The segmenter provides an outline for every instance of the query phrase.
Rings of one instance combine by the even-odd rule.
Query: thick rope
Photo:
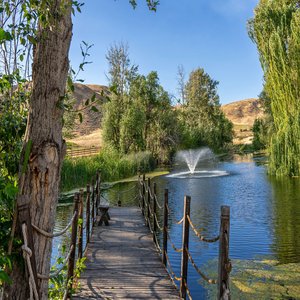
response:
[[[161,226],[160,225],[157,218],[157,216],[155,213],[154,217],[156,225],[157,228],[161,231],[163,231],[163,227]]]
[[[61,267],[56,271],[52,273],[48,276],[41,274],[38,273],[37,275],[39,279],[48,280],[59,275],[66,265],[69,260],[71,253],[74,247],[74,245],[71,245],[70,249],[67,256],[66,257]]]
[[[178,225],[182,224],[184,220],[184,217],[182,217],[182,219],[178,221],[178,220],[175,219],[175,223]],[[166,208],[168,212],[168,215],[171,215],[171,211],[169,205],[166,205]]]
[[[191,263],[195,269],[198,274],[207,282],[210,284],[216,284],[217,282],[217,280],[211,279],[206,276],[197,266],[192,257],[189,251],[187,250],[189,249],[186,249],[188,256],[189,259]]]
[[[27,264],[27,266],[29,274],[29,278],[30,296],[30,300],[35,300],[33,299],[39,300],[36,283],[35,281],[33,272],[30,258],[32,255],[32,251],[28,246],[27,227],[26,223],[22,224],[22,230],[24,242],[24,245],[22,245],[23,256]]]
[[[206,238],[198,232],[191,220],[189,216],[187,216],[188,221],[196,236],[202,241],[208,243],[213,243],[219,240],[220,236],[214,237],[216,238],[212,238],[210,239]]]
[[[156,193],[154,196],[154,199],[158,208],[161,210],[163,209],[163,206],[159,204]]]
[[[192,299],[191,293],[186,282],[184,280],[184,285],[186,289],[186,290],[189,300],[193,300]]]
[[[51,238],[57,237],[63,235],[71,226],[75,217],[77,214],[77,212],[75,211],[70,221],[65,228],[61,231],[57,233],[49,233],[43,230],[36,226],[37,225],[32,224],[32,227],[38,232],[46,237]]]
[[[182,248],[177,248],[172,241],[168,231],[166,229],[168,239],[171,245],[175,252],[181,253],[183,250]]]
[[[181,277],[177,277],[172,268],[167,252],[165,250],[165,255],[167,262],[168,266],[169,266],[168,270],[170,271],[171,277],[175,279],[176,281],[180,281],[182,280]]]

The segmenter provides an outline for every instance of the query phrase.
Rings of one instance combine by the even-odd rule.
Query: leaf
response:
[[[83,121],[83,118],[82,113],[78,113],[80,123],[84,122]]]
[[[33,36],[29,35],[27,37],[30,43],[35,44],[36,44],[37,41],[36,40]]]
[[[68,75],[67,84],[68,86],[71,91],[74,92],[75,87],[74,86],[72,78],[69,76]]]
[[[92,105],[91,110],[95,112],[99,112],[99,111],[94,105],[93,107]]]
[[[85,106],[88,106],[89,104],[90,99],[87,99],[85,102]]]
[[[91,98],[91,102],[94,102],[96,99],[96,94],[94,93]]]
[[[11,41],[12,39],[12,38],[11,34],[7,31],[6,31],[2,28],[0,28],[0,43],[2,43],[6,41]]]
[[[4,271],[0,270],[0,281],[10,283],[12,283],[12,281],[8,275]]]

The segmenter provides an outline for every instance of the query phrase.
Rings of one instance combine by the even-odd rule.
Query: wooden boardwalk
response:
[[[168,274],[163,265],[154,245],[152,236],[144,223],[144,219],[138,207],[124,208],[110,208],[110,226],[98,226],[94,227],[92,237],[87,249],[86,269],[81,275],[80,283],[81,287],[79,293],[72,298],[74,299],[149,299],[180,299],[179,293],[171,281]]]

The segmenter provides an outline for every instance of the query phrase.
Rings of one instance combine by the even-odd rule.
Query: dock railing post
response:
[[[80,221],[78,231],[78,258],[82,258],[83,248],[83,189],[80,189],[80,202],[79,213],[79,217]]]
[[[182,244],[182,248],[181,269],[181,273],[180,292],[180,296],[182,299],[186,299],[187,291],[187,280],[188,262],[188,258],[189,238],[189,225],[188,216],[190,216],[190,204],[191,200],[190,196],[185,196],[184,201],[183,231]]]
[[[143,174],[142,184],[143,182],[142,189],[142,213],[144,217],[145,215],[145,195],[146,191],[145,186],[145,174]]]
[[[167,241],[168,223],[168,189],[165,189],[164,196],[164,210],[163,227],[163,246],[162,261],[165,267],[167,266],[167,261],[166,257],[167,251]]]
[[[150,178],[148,178],[147,183],[148,188],[147,197],[147,225],[150,229],[151,227],[151,212],[150,214],[151,208],[151,199],[150,192],[151,194],[150,188],[151,190],[151,185]]]
[[[78,224],[79,203],[79,193],[75,193],[74,200],[74,214],[76,211],[76,214],[74,218],[72,223],[71,240],[71,248],[72,246],[68,263],[67,284],[67,296],[68,300],[71,297],[72,283],[74,272],[75,263],[76,249],[77,232]]]
[[[98,194],[99,188],[99,171],[97,171],[96,174],[96,181],[95,196],[95,213],[97,217],[98,214],[98,196],[99,192]]]
[[[92,207],[91,217],[92,221],[92,227],[94,226],[95,218],[95,181],[96,180],[92,179],[92,193],[91,197]]]
[[[153,183],[153,240],[155,244],[156,240],[156,235],[157,227],[156,220],[158,220],[157,216],[156,213],[157,215],[157,210],[156,195],[157,191],[156,190],[156,183]]]
[[[90,186],[91,185],[87,184],[86,191],[87,195],[86,202],[86,244],[88,244],[90,239]]]
[[[226,299],[230,300],[229,276],[231,269],[231,263],[229,257],[229,243],[230,221],[230,206],[221,206],[221,218],[220,231],[219,254],[218,279],[218,299]]]
[[[101,190],[101,173],[102,172],[98,171],[99,176],[98,177],[98,184],[97,199],[97,213],[100,205],[101,198],[100,200]]]

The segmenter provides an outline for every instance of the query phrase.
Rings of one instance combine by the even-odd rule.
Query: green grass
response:
[[[82,187],[91,182],[94,177],[95,177],[97,170],[101,171],[101,182],[114,182],[135,175],[139,172],[149,172],[155,168],[155,161],[149,152],[144,152],[122,156],[116,151],[110,148],[102,149],[99,155],[90,157],[72,158],[66,158],[63,164],[61,180],[61,191],[68,191],[78,187]]]

